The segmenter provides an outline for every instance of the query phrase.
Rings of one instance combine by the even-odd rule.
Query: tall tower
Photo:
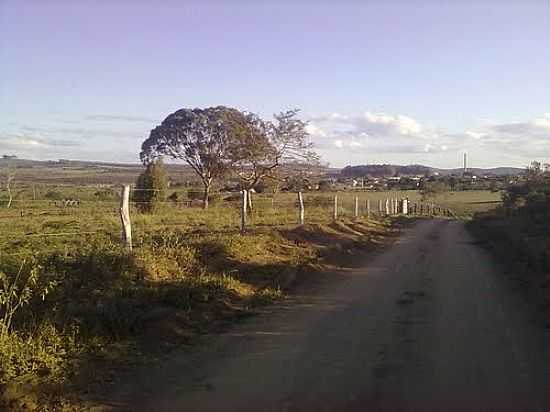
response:
[[[464,153],[463,158],[463,173],[466,173],[467,171],[467,153]]]

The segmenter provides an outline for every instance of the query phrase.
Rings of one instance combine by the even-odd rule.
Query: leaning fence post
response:
[[[338,198],[336,194],[334,197],[334,202],[333,219],[336,221],[338,217]]]
[[[358,196],[355,196],[354,213],[354,218],[356,218],[357,219],[359,215],[359,201]]]
[[[123,185],[122,192],[120,208],[120,213],[122,228],[122,240],[128,250],[131,251],[132,249],[132,236],[130,216],[129,208],[130,190],[130,185]]]
[[[302,192],[298,192],[299,213],[299,221],[300,225],[303,225],[304,223],[305,212],[304,207],[303,197]]]
[[[241,194],[241,200],[240,215],[241,213],[240,230],[241,234],[245,232],[246,227],[247,211],[248,200],[247,199],[247,191],[242,189]]]
[[[366,202],[367,218],[369,220],[370,220],[371,214],[370,203],[370,199],[367,199]]]
[[[385,210],[386,216],[390,215],[390,204],[389,199],[386,199],[385,206]]]

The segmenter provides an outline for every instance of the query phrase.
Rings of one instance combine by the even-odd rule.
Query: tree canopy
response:
[[[208,208],[208,196],[213,182],[230,173],[237,175],[244,190],[250,190],[258,185],[265,178],[278,178],[277,173],[282,163],[292,163],[296,166],[288,170],[296,170],[298,166],[318,162],[318,157],[312,149],[306,129],[307,123],[298,118],[299,110],[291,110],[274,115],[274,121],[265,121],[256,114],[222,106],[203,109],[181,109],[168,116],[162,123],[151,131],[149,138],[144,141],[140,156],[143,163],[147,164],[159,157],[166,156],[187,162],[200,178],[204,186],[203,199],[204,207]]]
[[[317,163],[318,155],[312,150],[312,144],[308,139],[308,134],[306,130],[307,123],[297,118],[299,110],[291,110],[274,115],[274,121],[265,121],[255,114],[249,113],[244,113],[242,119],[243,123],[235,127],[233,138],[230,148],[230,155],[233,169],[241,180],[244,188],[248,190],[253,188],[266,178],[278,178],[279,167],[284,163],[305,164]]]
[[[232,133],[230,125],[241,122],[242,113],[238,110],[221,106],[202,109],[181,109],[171,114],[158,126],[151,131],[149,138],[143,142],[140,158],[146,164],[159,157],[167,156],[187,162],[200,178],[204,187],[204,208],[208,208],[208,197],[213,181],[227,173],[230,165],[228,150]]]

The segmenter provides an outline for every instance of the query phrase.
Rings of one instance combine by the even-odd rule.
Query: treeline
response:
[[[361,177],[389,177],[405,175],[428,175],[432,173],[432,168],[420,165],[410,165],[404,166],[385,164],[380,165],[369,165],[347,166],[341,170],[341,175],[348,178]]]

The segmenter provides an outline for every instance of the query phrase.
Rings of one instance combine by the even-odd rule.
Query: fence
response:
[[[455,217],[449,209],[435,204],[414,199],[410,200],[396,193],[361,192],[329,193],[306,192],[269,195],[253,194],[251,199],[245,192],[231,194],[207,211],[199,210],[201,203],[190,199],[163,202],[163,211],[154,215],[138,213],[139,202],[131,200],[136,189],[126,186],[110,200],[97,200],[74,198],[59,200],[39,199],[33,189],[32,198],[24,199],[14,199],[10,209],[0,208],[0,250],[13,250],[23,243],[31,251],[36,244],[32,242],[40,240],[40,247],[47,245],[63,248],[78,247],[77,236],[82,243],[98,236],[117,242],[121,239],[128,249],[140,244],[153,232],[160,232],[175,228],[191,236],[203,233],[231,232],[242,233],[255,229],[268,228],[280,226],[325,223],[343,218],[358,219],[376,219],[380,217],[402,215]],[[66,239],[65,244],[59,239]]]

